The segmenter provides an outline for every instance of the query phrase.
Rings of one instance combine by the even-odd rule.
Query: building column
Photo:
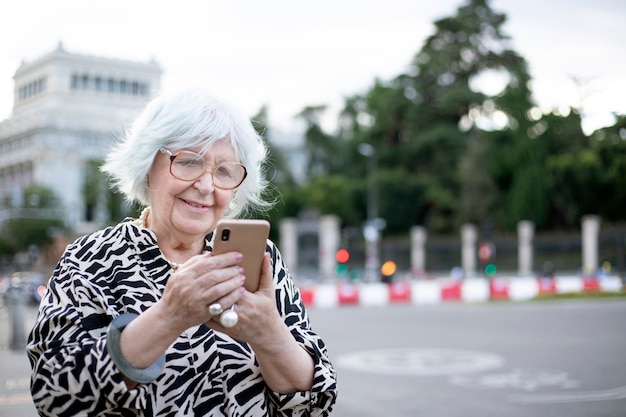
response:
[[[293,218],[284,218],[280,221],[279,228],[280,250],[285,263],[289,270],[296,272],[298,269],[298,242],[297,221]]]
[[[426,274],[426,242],[427,236],[426,229],[421,226],[413,226],[410,231],[411,245],[411,271],[414,276],[420,276]]]
[[[476,226],[468,223],[463,225],[461,229],[462,251],[462,267],[464,275],[464,278],[473,278],[476,274],[476,253],[477,231]]]
[[[335,256],[340,244],[340,220],[338,216],[332,215],[320,216],[319,231],[319,259],[320,271],[323,278],[330,278],[335,276],[337,263]]]
[[[600,225],[601,221],[599,216],[593,215],[588,215],[582,217],[582,252],[583,262],[582,269],[584,275],[593,274],[598,270],[599,261],[598,263],[598,242]]]
[[[518,242],[518,275],[523,277],[532,275],[533,265],[533,249],[534,227],[534,223],[527,220],[519,222],[517,226]]]

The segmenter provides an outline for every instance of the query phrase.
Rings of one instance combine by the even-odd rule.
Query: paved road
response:
[[[393,306],[384,309],[342,308],[330,310],[312,310],[310,314],[315,328],[326,340],[338,370],[340,393],[333,417],[495,416],[518,417],[569,416],[626,417],[626,300],[584,300],[470,305],[450,304],[431,307]]]
[[[38,416],[32,403],[29,390],[29,382],[30,368],[25,351],[21,351],[11,350],[9,341],[11,332],[10,319],[8,309],[5,305],[0,311],[0,417],[33,417]],[[27,306],[24,312],[24,337],[34,321],[36,316],[36,308],[31,306]]]
[[[497,416],[502,417],[587,416],[626,417],[626,300],[597,300],[514,303],[495,303],[475,305],[450,304],[428,307],[396,305],[384,308],[343,307],[334,309],[311,309],[310,314],[314,326],[327,342],[338,370],[340,394],[333,417]],[[36,417],[28,391],[28,363],[24,354],[0,347],[0,417]],[[0,313],[0,320],[7,319]]]

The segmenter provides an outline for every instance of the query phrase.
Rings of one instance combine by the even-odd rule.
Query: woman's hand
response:
[[[238,264],[243,256],[236,251],[219,255],[205,254],[195,256],[182,265],[168,280],[162,298],[133,321],[125,328],[120,337],[120,347],[122,354],[131,365],[138,368],[146,368],[156,361],[176,339],[181,333],[190,327],[209,321],[212,317],[209,311],[209,306],[217,302],[224,306],[229,306],[239,301],[245,290],[243,286],[244,281],[243,270]],[[132,384],[127,382],[130,388]]]
[[[237,252],[231,252],[219,255],[209,253],[193,257],[184,264],[169,278],[162,298],[159,302],[170,323],[181,332],[190,327],[210,320],[212,316],[209,311],[209,306],[217,302],[225,308],[238,302],[244,291],[243,285],[245,280],[242,267],[238,265],[242,258],[242,254]]]
[[[237,313],[239,318],[237,324],[231,328],[226,328],[220,324],[217,317],[205,324],[210,327],[216,330],[226,333],[239,340],[247,342],[251,344],[270,343],[273,341],[271,332],[272,326],[284,325],[276,307],[275,292],[272,278],[273,274],[269,254],[265,252],[264,256],[258,290],[254,293],[244,290],[236,303],[234,308]],[[233,303],[219,301],[226,311]]]
[[[244,290],[235,306],[239,319],[234,327],[226,328],[220,324],[218,320],[211,320],[205,323],[208,327],[227,334],[236,339],[247,342],[253,350],[259,363],[264,380],[273,391],[285,393],[310,390],[312,386],[314,366],[311,356],[297,343],[277,310],[275,296],[275,290],[272,279],[273,273],[269,254],[265,253],[258,291],[253,293]],[[226,308],[231,304],[222,304]]]

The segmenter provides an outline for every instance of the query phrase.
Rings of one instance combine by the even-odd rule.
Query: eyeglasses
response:
[[[198,179],[208,171],[211,173],[214,186],[220,189],[227,190],[235,189],[243,182],[247,175],[247,171],[244,165],[235,161],[224,162],[214,167],[209,168],[204,157],[194,152],[188,151],[181,151],[174,154],[161,146],[160,152],[164,153],[170,157],[170,171],[171,175],[180,180],[187,181],[194,181]]]

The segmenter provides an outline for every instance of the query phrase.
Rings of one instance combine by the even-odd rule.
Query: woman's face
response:
[[[202,237],[214,229],[218,221],[222,218],[230,203],[234,190],[224,190],[214,186],[210,168],[196,181],[181,181],[170,174],[170,158],[166,153],[158,152],[148,174],[150,199],[152,208],[149,218],[149,227],[158,233],[163,232],[174,233],[180,235],[197,235]],[[207,167],[213,167],[225,161],[235,161],[235,152],[227,141],[221,141],[214,144],[205,155]],[[200,149],[185,149],[197,152]],[[174,153],[182,149],[171,149]]]

